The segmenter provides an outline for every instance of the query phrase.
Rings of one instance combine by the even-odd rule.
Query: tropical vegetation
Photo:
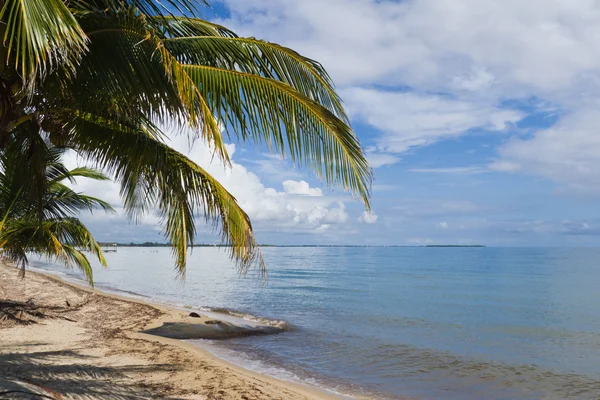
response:
[[[82,270],[90,283],[94,284],[91,264],[85,252],[90,252],[98,258],[102,265],[106,264],[101,248],[85,225],[74,216],[83,211],[93,211],[99,209],[109,212],[114,211],[110,205],[102,200],[76,192],[65,183],[69,182],[74,183],[78,177],[100,181],[110,179],[101,173],[90,168],[82,167],[69,170],[62,164],[60,158],[64,151],[46,143],[42,143],[45,147],[45,181],[41,193],[33,192],[41,188],[35,183],[31,189],[24,185],[22,179],[24,172],[19,170],[22,164],[12,158],[20,153],[13,151],[6,151],[0,157],[0,217],[0,246],[4,255],[17,263],[23,270],[28,261],[28,254],[34,254],[62,262],[70,266],[76,266]],[[31,193],[37,193],[35,197],[28,196]]]
[[[36,205],[26,215],[30,225],[37,217],[38,231],[51,238],[45,206],[53,177],[46,155],[58,149],[74,151],[90,165],[111,175],[120,185],[125,210],[133,220],[156,208],[162,217],[165,237],[172,244],[177,269],[184,274],[188,246],[194,242],[198,215],[219,230],[241,272],[257,265],[261,272],[265,268],[249,219],[234,197],[200,165],[166,144],[167,133],[192,129],[191,140],[200,139],[209,144],[218,158],[230,164],[226,141],[253,142],[308,168],[331,185],[351,192],[369,208],[371,171],[330,77],[319,63],[283,46],[253,38],[241,38],[229,29],[198,17],[204,4],[186,0],[168,0],[166,8],[155,0],[0,0],[0,149],[3,173],[25,183],[17,191],[22,198]],[[1,251],[12,259],[23,260],[25,248],[19,249],[21,240],[5,233]],[[90,236],[64,239],[89,249],[96,248]],[[20,217],[9,213],[7,219]],[[64,204],[53,205],[60,211]]]

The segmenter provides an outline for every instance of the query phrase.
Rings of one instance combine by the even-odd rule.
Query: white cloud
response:
[[[297,180],[302,179],[302,173],[295,168],[295,167],[278,156],[269,154],[263,154],[264,157],[256,160],[247,158],[240,159],[239,161],[245,164],[255,165],[258,166],[257,170],[264,179],[268,179],[269,181],[278,183],[286,180],[293,179]]]
[[[293,194],[310,196],[323,196],[323,191],[319,188],[310,188],[309,184],[305,181],[298,181],[288,180],[283,182],[283,188],[285,193],[293,195]]]
[[[374,224],[378,221],[378,217],[375,213],[371,212],[364,211],[360,217],[359,216],[359,221],[363,223],[370,224]]]
[[[380,151],[399,153],[412,147],[427,145],[445,139],[460,136],[474,129],[479,129],[493,131],[502,131],[508,126],[520,120],[523,116],[520,112],[500,109],[496,107],[453,99],[446,96],[419,94],[412,92],[382,92],[377,90],[354,87],[342,91],[343,97],[352,111],[353,116],[381,130],[384,134],[377,141],[378,147]]]
[[[400,158],[392,154],[378,153],[374,150],[366,153],[366,157],[369,164],[372,168],[377,168],[388,165],[392,165],[400,161]]]
[[[375,83],[386,85],[402,84],[412,86],[463,89],[470,92],[486,88],[505,96],[526,96],[534,92],[547,93],[571,89],[585,74],[594,73],[600,68],[600,48],[596,45],[600,33],[600,5],[594,1],[573,2],[561,0],[504,0],[464,0],[459,3],[449,0],[411,0],[402,2],[367,0],[306,0],[301,2],[290,0],[226,0],[233,16],[225,23],[248,35],[262,37],[288,45],[324,63],[337,82],[344,85]]]
[[[448,229],[449,227],[448,223],[446,222],[440,222],[437,226],[438,229]]]
[[[550,128],[536,132],[531,138],[516,138],[510,141],[499,149],[500,158],[490,166],[491,169],[507,172],[520,172],[540,175],[553,180],[577,192],[600,195],[600,135],[597,130],[600,125],[600,115],[596,109],[589,109],[574,113],[564,118],[557,124]]]
[[[485,70],[480,68],[478,68],[473,70],[469,73],[463,76],[457,76],[453,78],[452,83],[453,87],[459,90],[465,90],[474,92],[484,90],[490,88],[494,83],[496,81],[494,76]]]

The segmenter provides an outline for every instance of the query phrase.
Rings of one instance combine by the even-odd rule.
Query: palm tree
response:
[[[196,5],[187,0],[169,0],[168,10],[153,0],[69,0],[1,0],[0,33],[4,46],[1,50],[5,62],[0,71],[0,149],[16,143],[30,164],[35,162],[35,150],[28,147],[32,137],[48,137],[55,145],[72,149],[115,177],[120,184],[126,210],[133,220],[156,205],[163,217],[165,236],[173,246],[178,271],[185,273],[187,247],[195,241],[195,216],[201,215],[220,232],[242,272],[256,264],[264,272],[264,264],[248,217],[228,191],[199,165],[166,144],[160,126],[169,126],[178,129],[189,127],[213,148],[216,156],[229,163],[225,142],[232,139],[266,145],[270,151],[290,158],[295,165],[306,166],[329,184],[353,193],[368,209],[372,174],[329,76],[320,64],[286,47],[253,38],[241,38],[229,29],[199,18]],[[43,167],[30,167],[35,177],[32,192],[45,181]]]
[[[73,183],[77,177],[99,180],[108,180],[106,176],[92,169],[81,167],[69,171],[59,160],[64,151],[46,143],[39,143],[44,147],[43,152],[46,165],[46,182],[44,191],[33,199],[25,195],[27,184],[23,179],[23,171],[13,167],[19,165],[18,161],[11,158],[20,153],[13,151],[7,151],[0,158],[0,214],[0,254],[21,266],[23,272],[28,260],[27,254],[32,253],[62,262],[69,266],[76,266],[84,272],[89,282],[93,286],[93,277],[91,265],[84,251],[88,251],[97,257],[101,264],[107,265],[100,247],[84,224],[74,217],[82,210],[92,211],[96,209],[107,211],[114,211],[109,204],[101,200],[76,192],[63,183],[66,179]]]

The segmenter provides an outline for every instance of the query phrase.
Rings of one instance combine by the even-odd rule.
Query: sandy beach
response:
[[[188,312],[120,297],[65,282],[57,278],[28,270],[25,279],[20,278],[17,269],[0,261],[0,398],[95,399],[146,399],[150,398],[171,399],[325,399],[334,397],[315,388],[279,380],[237,367],[218,359],[199,347],[174,339],[147,334],[142,331],[172,324],[184,325],[191,324],[206,326],[208,333],[215,320],[202,315],[198,318],[189,317]]]

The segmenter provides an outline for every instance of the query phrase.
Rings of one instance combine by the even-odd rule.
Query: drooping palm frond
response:
[[[345,189],[356,193],[369,209],[371,171],[354,133],[349,126],[320,104],[304,96],[290,86],[274,80],[246,73],[199,65],[183,65],[184,69],[192,79],[216,116],[225,121],[232,127],[232,131],[242,139],[266,143],[271,148],[283,154],[289,153],[293,162],[311,167],[319,177],[323,177],[328,183],[341,186]],[[221,89],[227,87],[227,92]]]
[[[262,275],[265,271],[265,266],[248,217],[231,194],[204,169],[185,156],[136,127],[117,124],[85,112],[69,110],[69,114],[77,116],[73,121],[73,145],[79,154],[95,162],[100,167],[113,173],[121,185],[121,191],[126,209],[135,217],[136,213],[147,211],[156,204],[164,220],[166,237],[174,247],[177,269],[182,276],[185,272],[188,246],[194,243],[195,233],[195,216],[202,216],[220,232],[224,243],[229,244],[232,258],[236,261],[240,272],[245,272],[255,265]]]
[[[50,183],[57,183],[61,181],[68,180],[72,183],[75,183],[77,177],[92,179],[98,181],[107,181],[111,179],[105,175],[105,174],[97,170],[87,167],[78,167],[71,170],[68,170],[57,176],[52,179]]]
[[[74,216],[83,211],[88,211],[92,212],[98,208],[106,212],[114,212],[110,204],[100,199],[77,192],[61,183],[57,182],[50,185],[48,189],[48,194],[44,200],[44,207],[43,209],[45,218],[60,217]]]
[[[91,285],[93,285],[93,272],[89,260],[83,251],[89,251],[96,256],[102,265],[106,267],[106,262],[100,246],[95,240],[85,225],[75,218],[46,219],[40,224],[37,220],[22,218],[8,222],[0,234],[0,254],[14,262],[24,270],[28,261],[27,254],[32,253],[62,262],[68,266],[73,266],[82,270]]]
[[[125,97],[132,92],[156,102],[151,110],[170,110],[171,118],[202,126],[202,138],[216,147],[218,155],[228,161],[224,143],[217,121],[224,121],[229,133],[241,139],[267,143],[271,149],[283,155],[290,154],[293,161],[310,167],[330,184],[340,186],[355,193],[368,207],[371,173],[356,137],[347,122],[346,114],[327,74],[319,64],[283,47],[254,39],[217,36],[174,37],[176,33],[162,39],[144,25],[144,21],[133,11],[121,12],[119,26],[98,29],[97,25],[109,23],[96,21],[82,22],[83,27],[97,26],[91,31],[86,29],[91,39],[90,47],[103,46],[101,54],[109,54],[116,40],[124,47],[112,51],[111,56],[89,64],[99,79],[92,84],[100,86],[105,81],[117,97]],[[165,81],[158,72],[159,63],[169,80]],[[165,119],[165,115],[155,115],[154,118]],[[187,20],[198,24],[202,20]],[[140,110],[147,115],[150,109]]]
[[[3,46],[2,51],[5,75],[9,68],[19,74],[24,85],[31,90],[48,71],[59,64],[72,72],[81,56],[86,49],[86,37],[75,18],[62,0],[4,0],[1,5],[0,12],[0,33]]]

